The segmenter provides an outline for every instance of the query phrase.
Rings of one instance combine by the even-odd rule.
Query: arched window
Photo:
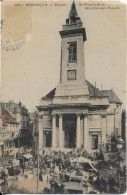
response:
[[[69,45],[69,62],[72,62],[78,60],[76,59],[77,57],[77,43],[75,42],[71,43]]]

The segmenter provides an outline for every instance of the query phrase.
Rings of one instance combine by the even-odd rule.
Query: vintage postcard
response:
[[[123,1],[108,0],[98,1],[74,0],[53,1],[31,0],[1,0],[1,24],[0,28],[1,36],[1,89],[0,112],[0,192],[4,194],[20,194],[24,193],[29,194],[122,194],[126,192],[126,94],[126,5]]]

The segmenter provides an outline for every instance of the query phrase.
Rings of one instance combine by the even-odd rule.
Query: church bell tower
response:
[[[56,88],[55,97],[60,96],[88,96],[89,94],[87,85],[85,79],[85,72],[84,51],[84,43],[86,40],[86,33],[80,18],[78,15],[75,4],[75,2],[73,1],[69,15],[67,19],[66,20],[66,24],[62,26],[62,31],[60,31],[60,35],[62,39],[61,48],[61,56],[60,77],[60,83]]]

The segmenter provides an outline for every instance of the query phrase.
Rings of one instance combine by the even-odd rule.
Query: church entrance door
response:
[[[46,141],[45,145],[47,146],[45,147],[51,147],[51,139],[52,135],[51,137],[51,132],[45,132]]]
[[[64,139],[65,146],[63,147],[68,148],[75,148],[76,146],[76,115],[71,115],[67,114],[69,115],[64,115],[63,120],[64,136],[65,134]]]
[[[92,135],[92,148],[93,150],[98,149],[98,135]]]

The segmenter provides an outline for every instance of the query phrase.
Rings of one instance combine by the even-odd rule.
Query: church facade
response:
[[[114,92],[111,90],[100,90],[87,81],[85,77],[84,47],[84,43],[86,40],[86,32],[81,20],[77,13],[76,7],[73,1],[69,15],[69,16],[66,20],[66,24],[62,26],[62,31],[60,31],[60,35],[62,40],[61,47],[61,53],[60,76],[60,82],[58,86],[51,91],[45,96],[41,98],[40,103],[37,107],[39,111],[39,148],[49,148],[53,150],[62,150],[78,148],[83,148],[88,151],[102,150],[106,151],[107,144],[111,145],[110,144],[115,137],[121,134],[121,102]]]

